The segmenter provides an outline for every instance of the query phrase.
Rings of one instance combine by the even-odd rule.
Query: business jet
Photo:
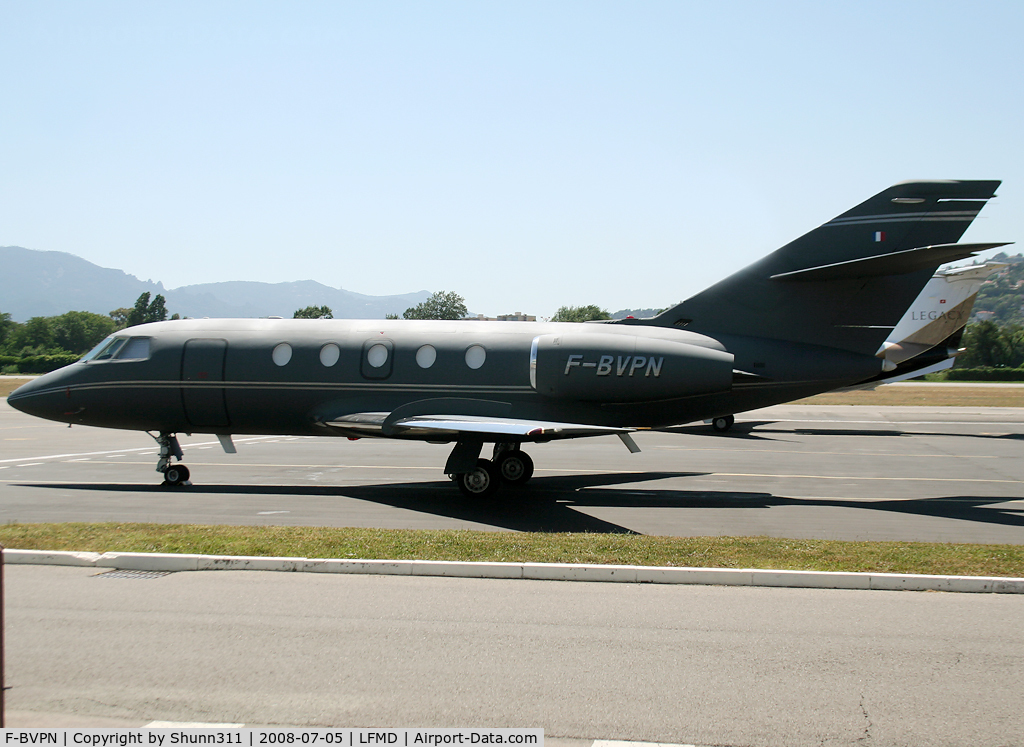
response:
[[[27,413],[61,422],[150,432],[160,446],[157,468],[168,486],[189,481],[177,433],[215,433],[227,453],[235,453],[232,436],[245,434],[412,439],[453,444],[444,470],[467,496],[487,497],[501,484],[522,485],[532,477],[533,463],[522,446],[551,440],[614,434],[632,451],[638,451],[631,432],[726,416],[861,383],[897,367],[886,355],[886,341],[939,266],[1004,244],[956,243],[998,187],[999,181],[913,181],[896,184],[722,281],[654,317],[587,323],[379,320],[187,319],[141,325],[117,332],[76,363],[23,385],[8,397],[10,405]],[[485,443],[494,446],[490,459],[481,458]]]

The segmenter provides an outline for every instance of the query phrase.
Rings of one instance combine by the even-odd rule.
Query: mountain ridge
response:
[[[304,280],[269,283],[254,281],[231,281],[195,284],[166,290],[161,282],[143,281],[121,270],[102,267],[70,253],[5,246],[0,249],[0,312],[10,313],[12,320],[22,322],[34,316],[54,316],[69,311],[88,311],[105,315],[116,308],[131,307],[142,293],[163,294],[169,312],[192,317],[291,317],[295,310],[311,305],[328,305],[336,318],[372,319],[397,314],[426,300],[431,295],[427,290],[384,296],[372,296],[325,285],[315,280]]]

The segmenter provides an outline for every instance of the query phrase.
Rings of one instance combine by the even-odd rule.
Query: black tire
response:
[[[461,492],[468,497],[476,499],[488,498],[494,494],[500,483],[500,475],[495,465],[488,460],[480,459],[477,463],[477,467],[470,472],[457,475],[456,481]]]
[[[534,470],[534,463],[527,453],[518,450],[503,452],[496,460],[496,466],[502,480],[510,485],[523,485],[531,478]]]
[[[713,429],[717,432],[726,432],[731,429],[735,421],[733,414],[728,416],[724,416],[713,419],[712,424]]]
[[[167,468],[164,473],[165,483],[169,485],[176,486],[180,485],[188,480],[190,475],[188,468],[184,465],[175,465]]]

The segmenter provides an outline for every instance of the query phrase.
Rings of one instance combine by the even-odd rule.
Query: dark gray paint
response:
[[[11,395],[10,404],[29,413],[65,422],[170,433],[195,431],[228,434],[366,435],[365,429],[338,427],[340,422],[375,422],[378,436],[385,418],[401,408],[422,415],[443,414],[430,409],[437,400],[472,402],[465,410],[446,414],[514,419],[523,429],[513,437],[499,430],[466,436],[473,441],[526,442],[560,437],[532,428],[534,422],[551,422],[611,428],[661,427],[764,407],[871,379],[882,371],[877,348],[930,278],[935,267],[920,268],[921,258],[933,252],[907,250],[955,243],[999,182],[905,182],[889,189],[656,318],[599,324],[442,321],[262,320],[182,320],[134,327],[123,334],[152,337],[150,360],[79,363],[40,378]],[[188,340],[225,340],[223,380],[193,375],[192,352],[182,359],[183,346],[208,345]],[[850,262],[840,275],[800,280],[777,276]],[[430,440],[456,440],[454,433],[402,428],[389,435]],[[377,343],[389,349],[385,367],[369,366],[366,353]],[[436,349],[436,362],[427,369],[416,364],[416,351],[427,343]],[[487,351],[485,364],[476,370],[466,364],[467,350],[479,344]],[[330,368],[321,364],[320,351],[326,343],[339,346],[341,358]],[[275,365],[271,352],[281,342],[293,346],[287,366]],[[616,370],[602,373],[599,361],[613,358]],[[877,276],[879,266],[900,274]],[[215,370],[217,359],[201,364]],[[581,435],[566,428],[562,437]]]

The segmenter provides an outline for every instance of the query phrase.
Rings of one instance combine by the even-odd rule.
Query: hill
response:
[[[161,283],[140,280],[119,270],[100,267],[74,255],[62,252],[32,250],[19,247],[0,247],[0,311],[10,313],[14,321],[25,321],[32,316],[54,316],[69,311],[89,311],[105,315],[114,309],[132,305],[138,296],[147,291],[154,295],[160,293],[167,295]]]
[[[13,320],[22,322],[34,316],[55,316],[70,310],[107,314],[114,309],[131,306],[143,292],[164,295],[169,312],[192,317],[291,317],[295,310],[311,305],[328,305],[336,318],[382,318],[389,313],[400,314],[406,309],[424,301],[431,295],[428,291],[386,296],[370,296],[327,286],[312,280],[276,283],[247,282],[239,281],[190,285],[168,290],[159,282],[143,281],[120,270],[101,267],[69,253],[32,250],[13,246],[0,248],[0,312],[10,313]]]
[[[1017,324],[1024,324],[1024,257],[1020,254],[1010,256],[1002,252],[990,258],[994,261],[1008,263],[1008,267],[1002,270],[989,280],[983,283],[976,300],[971,321],[990,319],[1000,325]]]

